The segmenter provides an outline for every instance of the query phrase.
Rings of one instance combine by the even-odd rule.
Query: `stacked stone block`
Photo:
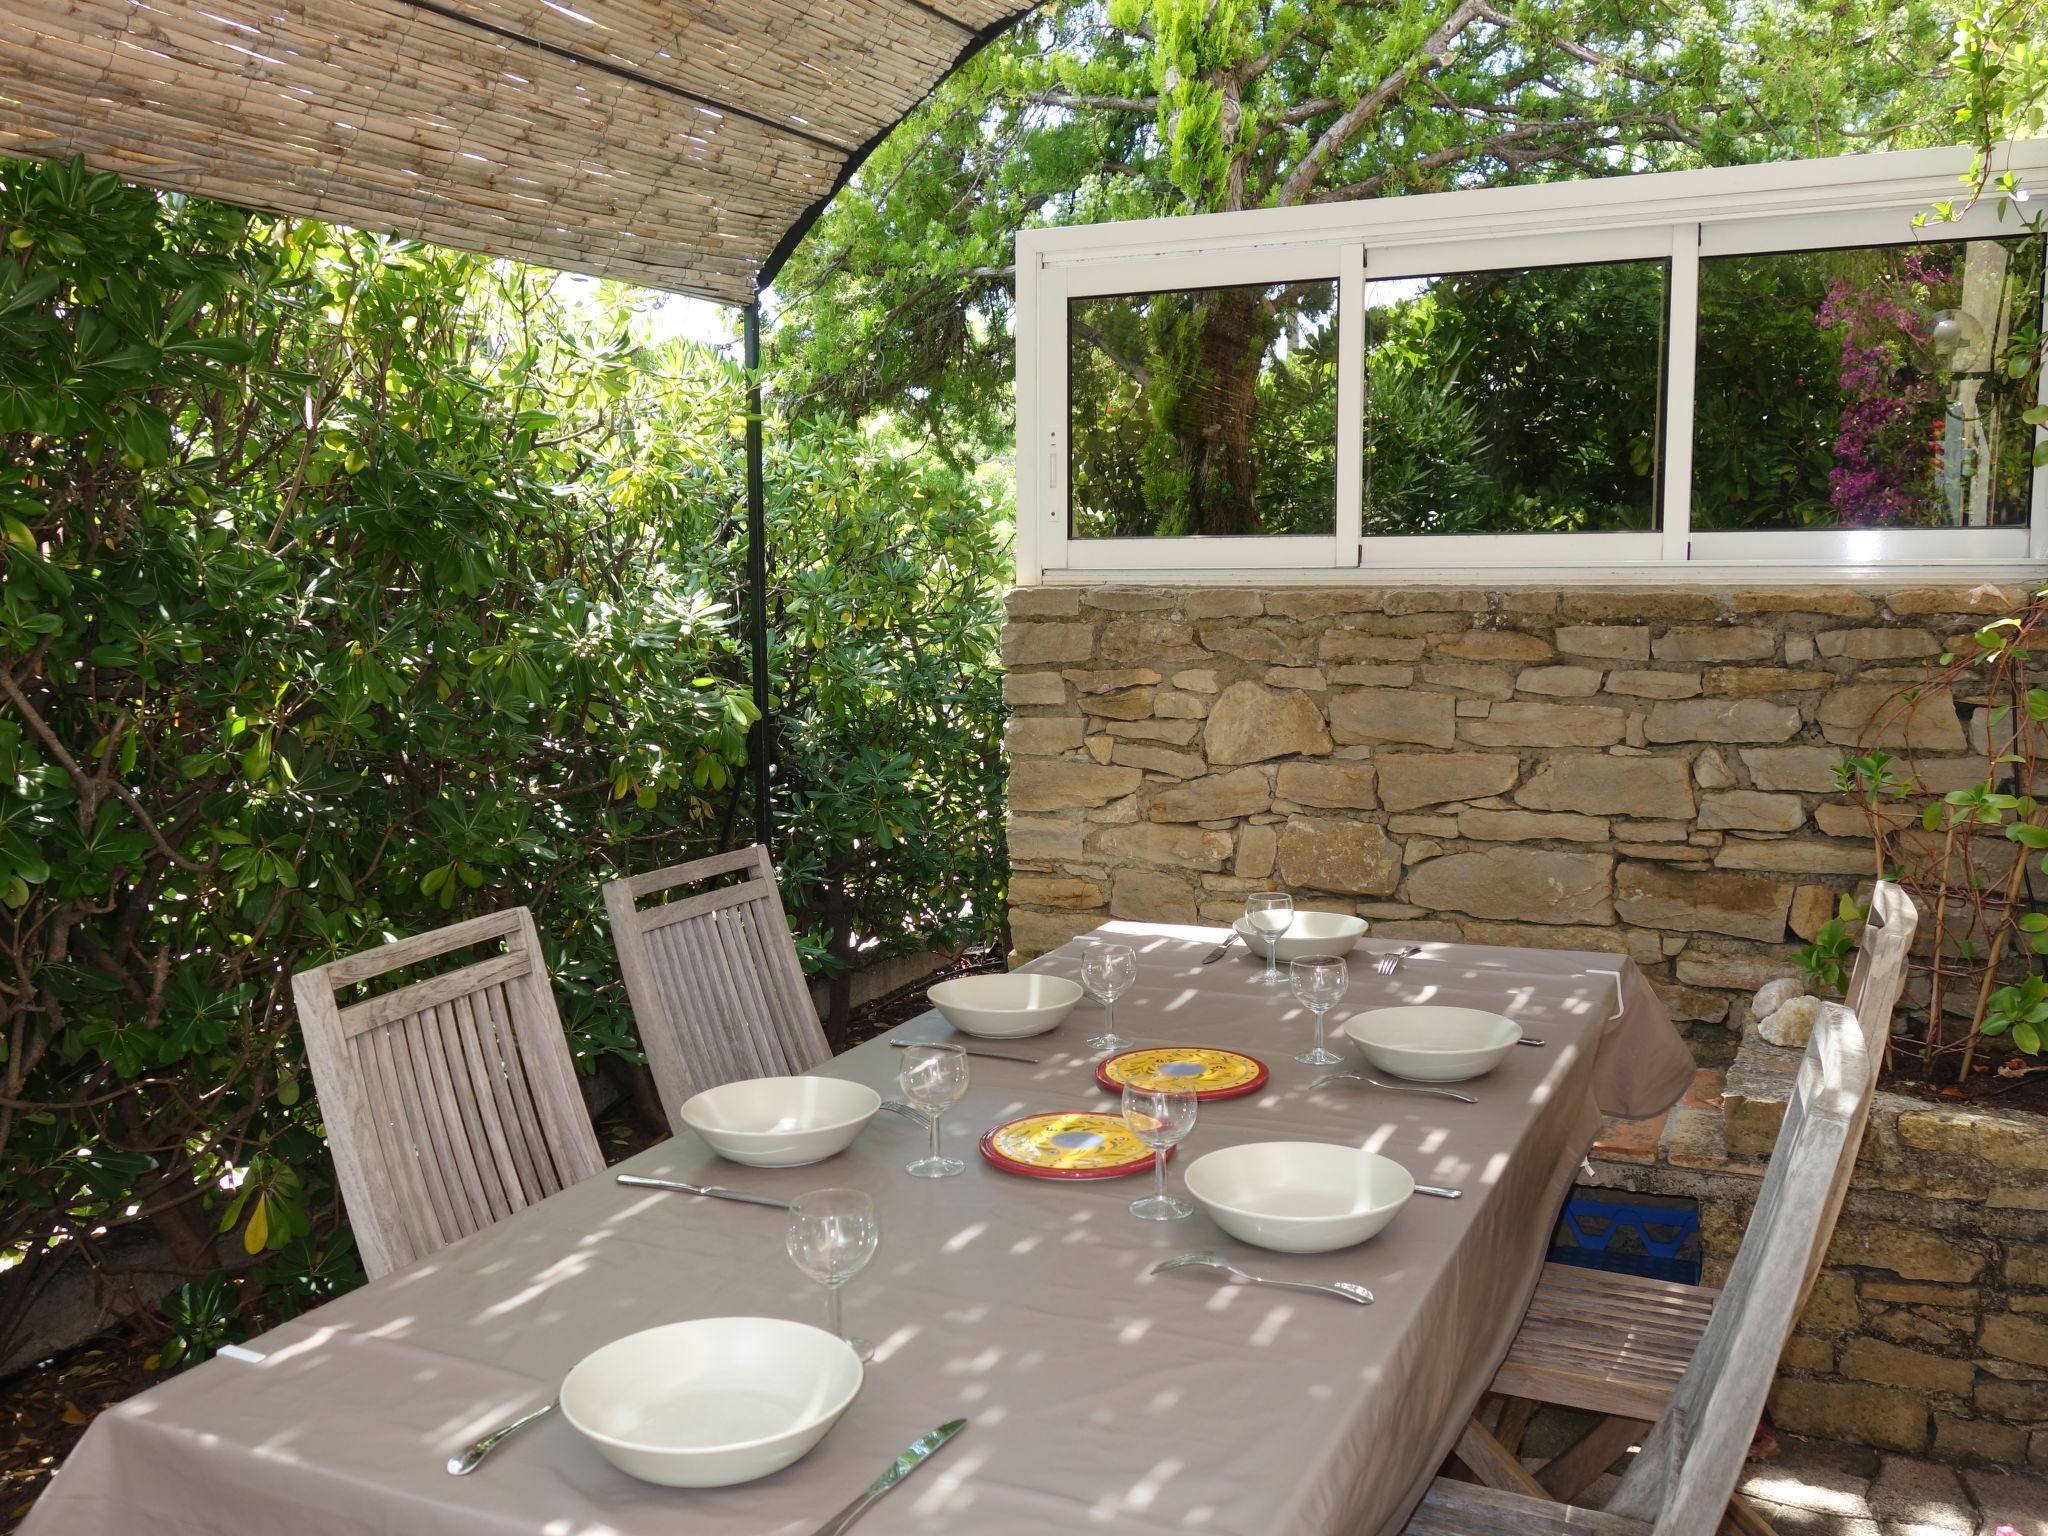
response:
[[[1876,867],[1860,810],[1835,794],[1834,770],[1883,700],[1923,675],[1926,663],[2006,606],[1999,598],[1959,588],[1674,590],[1099,586],[1021,588],[1010,595],[1005,633],[1012,934],[1020,956],[1041,952],[1111,917],[1222,924],[1240,914],[1244,893],[1280,882],[1308,906],[1361,913],[1384,936],[1627,952],[1655,981],[1704,1062],[1727,1061],[1738,1033],[1727,1021],[1738,997],[1788,969],[1789,956]],[[1911,757],[1939,790],[1981,775],[1968,707],[1931,696],[1881,743]]]

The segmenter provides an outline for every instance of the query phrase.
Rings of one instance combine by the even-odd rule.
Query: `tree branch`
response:
[[[170,845],[134,794],[116,777],[100,778],[86,773],[22,691],[11,669],[0,668],[0,690],[35,734],[54,755],[77,787],[82,807],[96,808],[109,789],[135,814],[139,824],[166,858],[191,873],[208,873],[211,866],[191,861]],[[90,816],[80,818],[89,826]]]
[[[1151,116],[1156,114],[1158,107],[1158,97],[1139,98],[1075,93],[1053,88],[1033,94],[1029,99],[1033,104],[1058,107],[1070,110],[1104,110],[1128,112]]]
[[[1411,82],[1410,67],[1404,63],[1358,100],[1323,133],[1282,185],[1276,202],[1280,207],[1301,202],[1307,195],[1328,161]],[[1450,62],[1449,46],[1488,9],[1483,0],[1462,0],[1458,7],[1424,42],[1418,56],[1438,68]]]
[[[1149,388],[1150,370],[1140,361],[1119,351],[1100,329],[1078,319],[1070,318],[1068,325],[1070,333],[1092,344],[1106,357],[1135,381],[1142,388]]]

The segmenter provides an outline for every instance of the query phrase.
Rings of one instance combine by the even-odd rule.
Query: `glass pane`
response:
[[[1668,263],[1645,261],[1368,281],[1366,286],[1367,352],[1365,533],[1397,535],[1651,530],[1657,526],[1657,486]]]
[[[2042,240],[2023,235],[2003,239],[1715,258],[1702,261],[1692,522],[1701,530],[1993,527],[2025,524],[2028,512],[2032,431],[2020,418],[2030,403],[2004,368],[2016,334],[2034,332],[2041,312]]]
[[[1069,312],[1069,411],[1071,537],[1078,538],[1196,535],[1333,534],[1335,525],[1336,281],[1326,279],[1265,286],[1242,286],[1070,300]]]

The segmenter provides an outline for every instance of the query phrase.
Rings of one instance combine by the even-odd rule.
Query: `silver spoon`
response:
[[[446,1468],[449,1474],[459,1476],[466,1475],[474,1470],[509,1436],[519,1429],[544,1417],[554,1411],[557,1404],[551,1399],[537,1408],[507,1423],[474,1443],[448,1461]]]
[[[1363,1305],[1373,1303],[1374,1297],[1366,1287],[1352,1282],[1319,1283],[1279,1280],[1256,1276],[1212,1254],[1188,1253],[1161,1261],[1153,1265],[1149,1273],[1157,1274],[1176,1268],[1193,1266],[1213,1268],[1244,1284],[1298,1290],[1331,1295]]]
[[[1312,1089],[1347,1080],[1360,1081],[1383,1090],[1437,1096],[1468,1104],[1476,1104],[1476,1098],[1455,1090],[1418,1085],[1389,1083],[1367,1074],[1350,1071],[1324,1073],[1311,1081],[1307,1086]]]

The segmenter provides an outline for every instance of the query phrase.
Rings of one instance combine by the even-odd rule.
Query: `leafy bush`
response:
[[[603,878],[708,852],[748,824],[741,801],[751,703],[735,613],[745,546],[739,438],[743,377],[711,349],[639,344],[631,294],[443,251],[146,193],[70,166],[0,164],[0,1150],[0,1253],[29,1268],[8,1291],[17,1312],[44,1272],[125,1226],[152,1225],[194,1275],[213,1270],[216,1233],[233,1231],[273,1297],[305,1305],[353,1280],[287,988],[293,970],[485,909],[534,906],[579,1067],[637,1054],[596,892]],[[990,931],[996,906],[993,621],[1007,560],[973,480],[913,448],[820,425],[795,444],[774,432],[779,606],[793,630],[776,651],[793,706],[782,816],[797,919],[813,963]],[[175,1304],[190,1355],[215,1346],[220,1297],[194,1290]]]
[[[1001,590],[1010,573],[1010,517],[990,508],[996,494],[969,473],[910,449],[882,423],[863,433],[817,424],[783,444],[768,468],[776,557],[771,612],[772,671],[777,680],[778,854],[784,892],[810,966],[833,979],[828,1034],[842,1044],[851,967],[857,960],[988,940],[998,929],[1007,863],[1002,827],[1001,676],[997,656]]]

